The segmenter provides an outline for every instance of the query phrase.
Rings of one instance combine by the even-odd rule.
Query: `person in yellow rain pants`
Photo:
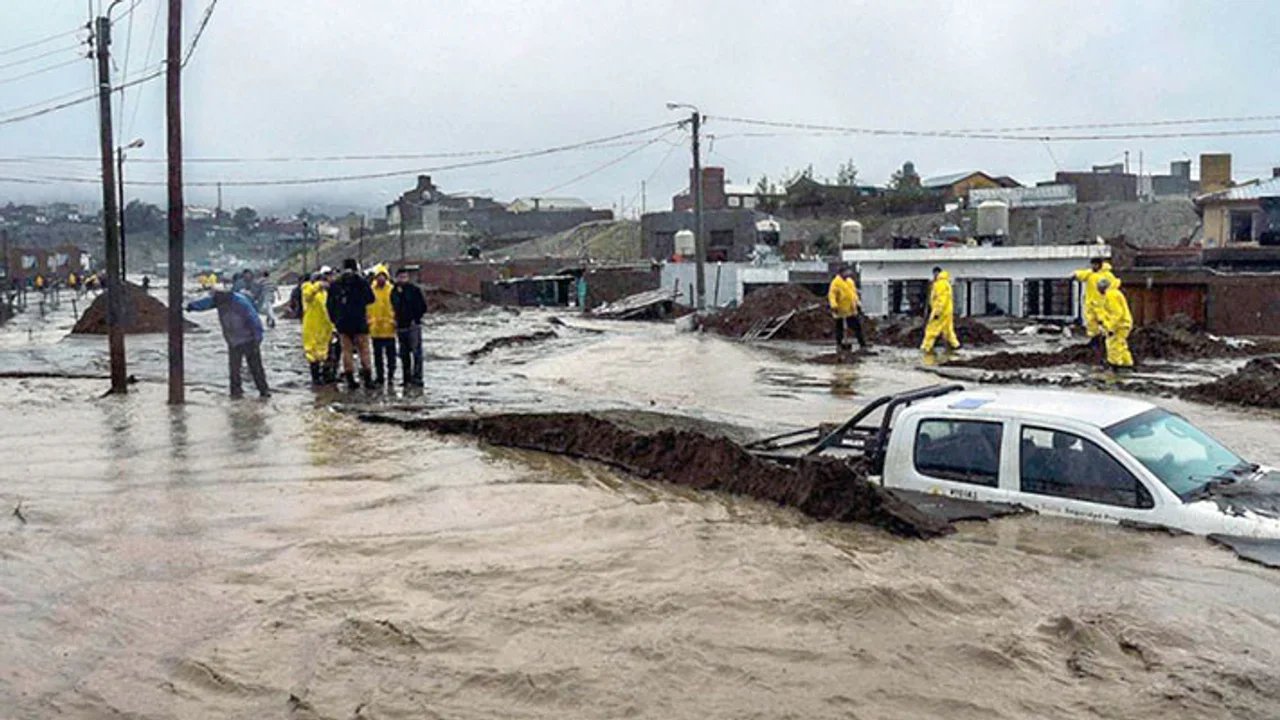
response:
[[[367,306],[368,323],[374,358],[375,384],[380,387],[393,384],[396,368],[396,319],[391,297],[393,287],[387,267],[383,263],[374,267],[372,271],[373,279],[370,286],[374,297],[374,302]]]
[[[1120,281],[1101,278],[1096,282],[1102,298],[1102,305],[1099,311],[1099,323],[1105,334],[1106,361],[1113,368],[1131,368],[1134,363],[1127,341],[1133,326],[1133,319],[1126,299],[1120,289]]]
[[[334,327],[330,319],[326,305],[327,299],[328,275],[323,271],[327,269],[322,267],[322,271],[315,274],[310,281],[303,283],[301,290],[302,302],[302,333],[304,350],[309,367],[313,386],[323,385],[322,364],[327,360]]]
[[[933,281],[930,293],[930,311],[921,350],[926,353],[932,352],[937,338],[941,335],[952,349],[958,348],[960,344],[955,332],[953,296],[949,273],[939,267],[933,267]]]
[[[829,285],[828,298],[829,308],[833,318],[837,353],[850,348],[845,342],[845,336],[848,328],[852,328],[860,349],[866,350],[866,343],[860,318],[859,297],[852,270],[848,265],[843,265]]]
[[[1103,342],[1104,338],[1099,320],[1102,304],[1102,295],[1097,286],[1098,281],[1104,279],[1113,283],[1117,280],[1112,272],[1112,265],[1101,258],[1092,258],[1089,268],[1078,270],[1074,273],[1074,278],[1083,284],[1085,292],[1084,297],[1083,317],[1087,336],[1095,350],[1098,362],[1103,363],[1104,355]]]

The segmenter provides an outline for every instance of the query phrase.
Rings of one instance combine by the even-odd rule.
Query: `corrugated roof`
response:
[[[1277,177],[1216,192],[1198,196],[1195,202],[1200,203],[1207,201],[1243,201],[1254,200],[1266,197],[1280,197],[1280,177]]]
[[[926,178],[921,183],[922,187],[933,188],[949,186],[964,179],[976,174],[986,174],[984,172],[971,170]]]

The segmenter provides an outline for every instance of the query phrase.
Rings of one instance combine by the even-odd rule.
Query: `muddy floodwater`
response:
[[[488,311],[431,320],[425,391],[405,397],[309,391],[294,323],[282,322],[264,345],[275,397],[265,402],[226,399],[225,352],[216,333],[192,334],[189,341],[189,405],[165,407],[163,336],[128,339],[137,384],[127,397],[102,398],[102,379],[0,379],[0,716],[7,718],[941,718],[1276,718],[1280,704],[1280,572],[1247,563],[1204,540],[1035,516],[962,524],[955,535],[928,541],[904,540],[872,527],[818,522],[768,504],[630,478],[603,466],[359,422],[348,405],[488,411],[606,408],[678,413],[761,433],[844,419],[871,396],[938,381],[915,368],[911,353],[890,350],[849,367],[804,363],[822,349],[793,345],[764,349],[653,325],[592,323],[553,313]],[[90,375],[104,373],[105,339],[63,338],[73,319],[67,307],[41,318],[30,312],[0,329],[0,372],[49,370]],[[1254,461],[1280,465],[1275,416],[1166,401]],[[466,353],[500,337],[551,330],[557,336],[468,359]]]

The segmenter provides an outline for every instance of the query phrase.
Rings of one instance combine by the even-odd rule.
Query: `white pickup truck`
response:
[[[1280,473],[1247,462],[1182,417],[1145,401],[1084,393],[1043,390],[966,390],[958,385],[939,385],[878,399],[842,426],[813,428],[768,438],[748,446],[757,454],[781,462],[795,462],[800,456],[824,453],[861,455],[870,462],[874,478],[884,486],[975,501],[1014,504],[1043,513],[1150,527],[1162,527],[1199,535],[1241,539],[1280,539]],[[879,411],[880,421],[868,422]]]

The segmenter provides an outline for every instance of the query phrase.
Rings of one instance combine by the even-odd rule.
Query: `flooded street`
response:
[[[129,337],[130,372],[140,379],[129,396],[102,398],[105,380],[3,379],[0,488],[0,702],[6,717],[267,718],[855,717],[860,718],[1273,718],[1280,700],[1280,576],[1199,539],[1031,515],[962,525],[958,534],[930,542],[901,540],[871,527],[814,522],[787,508],[631,478],[602,466],[361,422],[337,408],[351,397],[307,388],[296,323],[282,321],[263,344],[273,399],[232,402],[226,397],[225,349],[217,332],[192,333],[188,341],[188,406],[165,406],[163,336]],[[489,311],[430,319],[424,393],[387,399],[361,392],[353,397],[376,405],[476,411],[614,408],[678,413],[762,433],[845,419],[875,395],[938,381],[913,367],[912,353],[892,350],[854,367],[802,363],[819,348],[785,344],[768,349],[675,331],[670,325],[594,323],[554,313]],[[73,319],[66,307],[44,319],[28,312],[0,330],[0,371],[105,372],[105,338],[63,338]],[[1279,465],[1274,416],[1167,402],[1253,461]],[[492,338],[554,328],[556,339],[500,350],[469,364],[464,355]],[[215,316],[191,316],[210,329]]]

